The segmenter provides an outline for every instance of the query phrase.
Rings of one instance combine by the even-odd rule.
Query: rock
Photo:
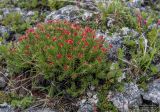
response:
[[[4,26],[1,26],[0,24],[0,37],[5,37],[7,33],[8,35],[10,32],[10,30]]]
[[[15,12],[13,13],[17,13],[21,15],[21,19],[24,21],[31,21],[31,17],[35,15],[35,11],[29,11],[22,9],[18,7],[14,7],[16,8],[6,8],[0,9],[1,12],[2,10],[2,15],[0,16],[4,17],[1,19],[3,19],[9,14]]]
[[[92,0],[83,0],[83,5],[82,3],[81,7],[87,10],[89,10],[93,11],[98,12],[98,8],[96,6],[94,1]],[[97,1],[98,0],[96,0],[96,1]]]
[[[108,37],[109,39],[108,40],[110,45],[111,43],[112,47],[112,49],[111,47],[108,55],[108,57],[109,59],[115,61],[113,60],[117,60],[118,55],[117,57],[118,53],[117,55],[118,52],[118,49],[121,48],[121,47],[123,43],[122,39],[123,41],[123,37],[119,36],[121,35],[117,33],[115,33],[111,36],[113,37]]]
[[[69,20],[67,21],[74,20],[76,17],[77,19],[79,8],[76,6],[69,5],[67,6],[66,6],[56,11],[52,12],[51,11],[51,15],[50,13],[46,18],[45,21],[50,20],[60,19],[64,19]]]
[[[130,31],[131,30],[127,27],[124,27],[120,30],[122,30],[122,34],[125,35],[127,35]]]
[[[24,14],[24,12],[21,8],[17,7],[15,8],[13,8],[12,11],[15,12],[16,12],[22,15]]]
[[[47,22],[49,20],[64,19],[70,21],[80,21],[84,20],[83,21],[87,20],[87,19],[92,17],[94,13],[91,11],[86,10],[73,5],[68,5],[56,11],[51,12],[47,17],[46,15],[45,22]]]
[[[1,89],[5,88],[7,84],[4,78],[2,77],[0,77],[0,89]]]
[[[125,72],[122,74],[123,75],[118,78],[118,82],[120,82],[124,79],[126,78],[126,73]]]
[[[78,112],[93,112],[93,108],[91,103],[87,102],[89,103],[85,102],[82,106],[81,104],[79,111],[78,109]]]
[[[106,25],[108,29],[109,28],[110,28],[114,25],[112,24],[116,21],[112,18],[108,18],[106,19],[107,23]]]
[[[35,14],[36,13],[32,11],[28,11],[30,12],[27,12],[26,16],[34,16]]]
[[[0,38],[3,38],[5,42],[11,41],[15,40],[15,35],[14,37],[15,32],[12,31],[8,28],[4,26],[1,26],[0,24]]]
[[[128,112],[129,110],[128,104],[128,100],[124,97],[122,93],[118,93],[110,100],[112,101],[114,106],[118,108],[119,111],[124,112]]]
[[[141,93],[141,91],[139,90],[137,85],[133,83],[126,83],[124,88],[124,92],[120,93],[116,93],[113,95],[109,97],[109,100],[113,102],[114,106],[117,107],[119,111],[123,112],[127,112],[129,111],[129,107],[130,108],[136,107],[142,104]]]
[[[0,112],[14,112],[13,108],[9,105],[6,103],[2,103],[4,104],[0,104]]]
[[[10,13],[8,8],[4,8],[3,10],[2,8],[3,14],[6,18],[6,14],[7,15]]]
[[[48,108],[44,108],[42,109],[27,109],[27,111],[25,112],[57,112]]]
[[[16,8],[4,8],[0,9],[3,13],[4,18],[5,17],[9,14],[13,12],[16,12],[22,15],[25,15],[24,11],[20,8],[18,7],[14,7]]]
[[[84,21],[87,20],[87,19],[92,17],[93,15],[94,14],[86,11],[83,15],[82,18]]]
[[[129,7],[141,7],[141,4],[145,1],[141,0],[131,0],[133,1],[129,1],[128,4]]]
[[[104,33],[99,30],[98,31],[97,29],[96,34],[97,39],[99,36],[103,36],[104,37],[106,41],[108,41],[109,44],[112,44],[112,48],[110,50],[108,54],[108,58],[111,60],[117,60],[117,51],[119,47],[120,49],[123,43],[122,39],[123,41],[123,35],[122,37],[120,33],[115,33],[111,35],[108,35],[108,31],[104,32]]]
[[[88,91],[87,93],[87,97],[82,99],[79,103],[80,107],[78,111],[79,112],[94,112],[92,111],[96,110],[96,106],[98,101],[97,93],[96,95],[95,91]]]
[[[145,92],[142,94],[143,98],[143,99],[147,100],[152,101],[152,102],[160,105],[160,79],[159,79],[157,80],[156,80],[152,83],[150,83],[148,88],[147,92]]]

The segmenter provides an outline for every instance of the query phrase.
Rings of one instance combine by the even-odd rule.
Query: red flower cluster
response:
[[[71,46],[74,42],[73,39],[69,39],[65,41],[67,42],[66,43],[70,44]]]
[[[53,37],[52,40],[54,42],[58,39],[55,37]]]
[[[66,35],[71,35],[70,31],[66,30],[63,30],[63,34]]]
[[[60,59],[62,58],[62,54],[58,53],[60,54],[57,54],[57,58]]]
[[[73,59],[73,56],[71,54],[67,54],[67,59],[69,60]]]
[[[22,35],[22,36],[18,38],[19,43],[20,42],[27,38],[25,35]]]
[[[32,47],[37,50],[34,52],[40,52],[47,54],[45,55],[49,55],[53,56],[47,59],[47,64],[52,65],[56,64],[54,60],[55,58],[58,59],[66,58],[67,61],[74,61],[75,58],[79,58],[82,62],[86,61],[86,63],[89,63],[88,60],[85,60],[88,52],[89,53],[90,57],[94,57],[93,60],[95,59],[96,61],[101,62],[102,59],[101,56],[106,53],[109,48],[112,48],[112,44],[108,45],[108,48],[105,48],[103,44],[104,44],[105,40],[103,36],[101,36],[98,38],[96,38],[95,31],[89,27],[85,27],[84,29],[79,25],[71,23],[66,21],[62,22],[58,20],[50,20],[46,22],[49,24],[37,24],[35,29],[31,28],[27,30],[25,35],[24,35],[19,38],[19,42],[23,41],[25,39],[26,41],[21,44],[26,43],[25,47],[25,51],[24,51],[26,55],[30,55],[30,50],[33,50]],[[67,69],[72,68],[67,64],[69,63],[64,63],[64,70],[69,70]],[[99,54],[101,55],[96,55],[94,54]]]

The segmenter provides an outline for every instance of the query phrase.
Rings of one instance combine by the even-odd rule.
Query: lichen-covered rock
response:
[[[16,12],[22,15],[25,15],[23,10],[21,8],[17,7],[13,8],[4,8],[0,9],[0,12],[1,10],[4,17],[5,17],[9,14],[13,12]]]
[[[45,21],[51,20],[64,19],[70,21],[77,21],[75,22],[79,21],[84,20],[84,21],[93,16],[93,11],[89,11],[85,9],[81,8],[77,7],[79,6],[73,5],[68,5],[56,11],[51,12],[48,16],[47,15]]]
[[[15,112],[11,106],[6,103],[2,103],[4,104],[0,104],[0,112]]]
[[[0,24],[0,37],[4,37],[11,32],[10,31],[10,30],[4,26],[1,26]]]
[[[42,109],[27,109],[27,111],[25,112],[57,112],[48,108],[44,108]]]
[[[133,0],[128,2],[129,7],[141,7],[141,5],[143,2],[143,0]]]
[[[14,31],[10,31],[12,30],[7,27],[3,26],[0,25],[0,38],[4,38],[3,39],[4,42],[8,41],[15,40],[15,35],[14,37],[15,32]],[[2,40],[1,39],[1,41],[2,41]]]
[[[132,83],[128,84],[129,83],[125,84],[124,91],[125,92],[119,93],[115,93],[112,97],[112,94],[109,98],[109,100],[113,102],[114,106],[118,108],[120,110],[118,111],[124,112],[128,112],[130,107],[131,108],[141,105],[139,104],[142,104],[141,93],[141,92],[138,88],[136,84]]]
[[[78,112],[92,112],[96,110],[96,106],[98,101],[98,98],[96,93],[93,89],[94,87],[93,86],[89,89],[92,89],[88,91],[87,94],[86,98],[83,98],[79,103],[80,106]]]
[[[147,100],[152,101],[152,102],[160,105],[160,79],[159,79],[157,80],[156,80],[152,83],[150,83],[148,88],[147,92],[145,92],[142,94],[143,98],[143,99]]]
[[[73,20],[78,18],[79,10],[80,9],[76,6],[69,5],[67,6],[66,6],[56,11],[52,12],[51,11],[51,15],[50,13],[46,18],[45,21],[50,20],[61,19],[65,19],[69,21],[69,20]]]
[[[97,12],[98,10],[98,9],[95,4],[96,1],[99,1],[97,0],[95,0],[95,3],[94,0],[83,0],[83,3],[82,8],[93,11]]]

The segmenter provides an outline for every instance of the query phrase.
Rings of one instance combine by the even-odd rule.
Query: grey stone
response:
[[[11,31],[12,30],[7,27],[3,26],[0,25],[0,38],[3,38],[3,42],[5,42],[5,43],[9,41],[14,40],[14,36],[15,32]]]
[[[137,85],[133,83],[126,83],[124,88],[124,92],[120,93],[116,93],[113,95],[109,97],[109,100],[113,102],[114,106],[117,107],[119,111],[123,112],[127,112],[129,111],[129,107],[130,108],[136,107],[142,104],[141,93],[141,91],[139,90]]]
[[[124,27],[120,30],[122,30],[122,34],[125,35],[129,34],[130,30],[128,27]]]
[[[84,21],[87,20],[87,19],[92,17],[93,15],[94,14],[86,11],[83,15],[82,18]]]
[[[7,84],[4,78],[2,77],[0,77],[0,87],[1,89],[5,88]]]
[[[28,11],[26,15],[29,16],[34,16],[35,14],[35,12],[31,11],[29,11],[29,13]]]
[[[0,24],[0,37],[4,37],[7,33],[8,35],[10,31],[9,30],[9,29],[4,26],[1,26]]]
[[[145,92],[142,94],[143,98],[143,99],[147,100],[152,101],[152,102],[160,105],[160,79],[155,80],[154,82],[150,83],[148,88],[147,92]]]
[[[3,10],[3,15],[5,16],[9,14],[10,13],[9,9],[5,8],[1,10]]]
[[[109,59],[113,60],[117,60],[118,55],[117,57],[118,54],[117,54],[119,47],[120,49],[123,43],[123,37],[119,36],[121,35],[117,33],[114,33],[111,37],[107,37],[110,39],[108,39],[109,43],[114,47],[110,48],[110,50],[108,56]]]
[[[56,11],[52,12],[50,13],[52,14],[50,14],[46,17],[45,21],[50,20],[60,19],[73,20],[76,18],[77,18],[79,10],[80,9],[76,6],[69,5],[67,6],[66,6]]]
[[[78,112],[93,112],[93,108],[92,104],[86,102],[86,104],[85,102],[82,106],[81,104],[79,111],[78,109]]]
[[[88,91],[87,93],[87,97],[82,99],[82,101],[81,99],[79,103],[78,103],[80,107],[79,108],[78,112],[93,112],[96,108],[96,104],[97,106],[98,99],[97,95],[95,91]]]
[[[113,22],[116,21],[112,18],[107,18],[107,27],[109,27],[109,28],[113,26]]]
[[[126,99],[122,93],[118,93],[110,100],[112,101],[114,106],[118,108],[119,111],[124,112],[128,112],[129,110],[127,97]]]
[[[14,112],[13,108],[9,105],[6,103],[2,103],[4,104],[0,104],[0,112]]]
[[[47,17],[46,15],[45,22],[47,22],[49,20],[66,19],[64,20],[73,21],[82,21],[82,20],[84,21],[88,19],[89,18],[91,18],[94,14],[98,14],[93,11],[91,11],[81,8],[77,7],[79,6],[72,5],[68,5],[56,11],[51,12]]]
[[[128,4],[129,7],[141,7],[141,4],[145,2],[142,0],[131,0],[133,1],[129,1]]]
[[[44,108],[42,109],[29,109],[25,112],[57,112],[48,108]]]
[[[89,10],[97,12],[98,10],[98,8],[96,6],[94,1],[92,0],[83,0],[83,4],[81,5],[82,7],[83,8],[87,10]],[[97,1],[98,0],[96,0],[96,1]]]
[[[14,8],[6,8],[0,9],[3,13],[3,16],[6,17],[9,13],[16,12],[22,15],[25,15],[24,9],[23,11],[21,8],[17,7]]]

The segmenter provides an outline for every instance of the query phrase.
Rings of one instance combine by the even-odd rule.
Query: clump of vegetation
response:
[[[113,25],[115,26],[111,26],[113,27],[109,30],[112,31],[113,31],[113,32],[123,27],[137,28],[136,27],[137,23],[136,22],[136,17],[134,17],[132,13],[133,13],[130,8],[126,7],[124,3],[122,1],[118,0],[116,0],[112,1],[110,4],[110,2],[107,4],[102,3],[104,2],[99,2],[98,6],[100,10],[102,13],[102,24],[103,26],[104,24],[103,29],[106,29],[107,27],[107,18],[109,19],[113,19]]]
[[[19,33],[23,33],[30,25],[30,24],[26,22],[22,19],[22,15],[16,12],[11,12],[13,13],[10,13],[3,19],[2,24],[11,28],[11,30],[16,32]]]
[[[19,98],[15,97],[17,98],[12,98],[11,103],[12,106],[16,108],[26,109],[28,107],[33,103],[33,98],[30,96],[22,98]]]
[[[108,75],[108,72],[110,63],[106,59],[106,52],[110,49],[111,45],[106,42],[102,36],[98,38],[95,37],[95,30],[88,27],[83,28],[76,24],[71,23],[67,21],[55,21],[48,21],[48,23],[39,23],[35,29],[31,28],[26,31],[25,35],[22,35],[19,39],[19,43],[13,46],[1,46],[1,50],[2,54],[6,61],[8,69],[13,74],[12,77],[16,77],[18,73],[25,73],[29,71],[27,77],[31,82],[30,91],[34,90],[34,88],[39,88],[39,90],[46,92],[51,97],[58,94],[63,95],[77,96],[84,93],[89,86],[93,84],[96,88],[99,85],[108,84],[108,86],[115,82],[118,77],[116,74],[113,77],[112,74]],[[40,83],[40,81],[44,81],[43,84]],[[114,78],[114,80],[111,79]]]
[[[11,100],[11,99],[10,95],[5,93],[6,92],[0,91],[0,100],[1,98],[0,103],[1,104],[5,102],[10,102]]]
[[[157,66],[153,63],[159,54],[159,52],[158,54],[160,48],[159,45],[159,41],[158,35],[160,31],[157,27],[154,27],[154,28],[147,32],[145,36],[143,35],[141,35],[138,39],[137,37],[137,41],[134,40],[136,39],[131,36],[133,35],[129,36],[129,35],[125,38],[123,48],[119,48],[118,53],[118,63],[120,67],[121,70],[128,68],[125,72],[127,76],[127,78],[129,82],[135,80],[133,81],[137,81],[137,85],[138,84],[145,89],[147,84],[152,78],[154,76],[158,77],[159,72]]]

